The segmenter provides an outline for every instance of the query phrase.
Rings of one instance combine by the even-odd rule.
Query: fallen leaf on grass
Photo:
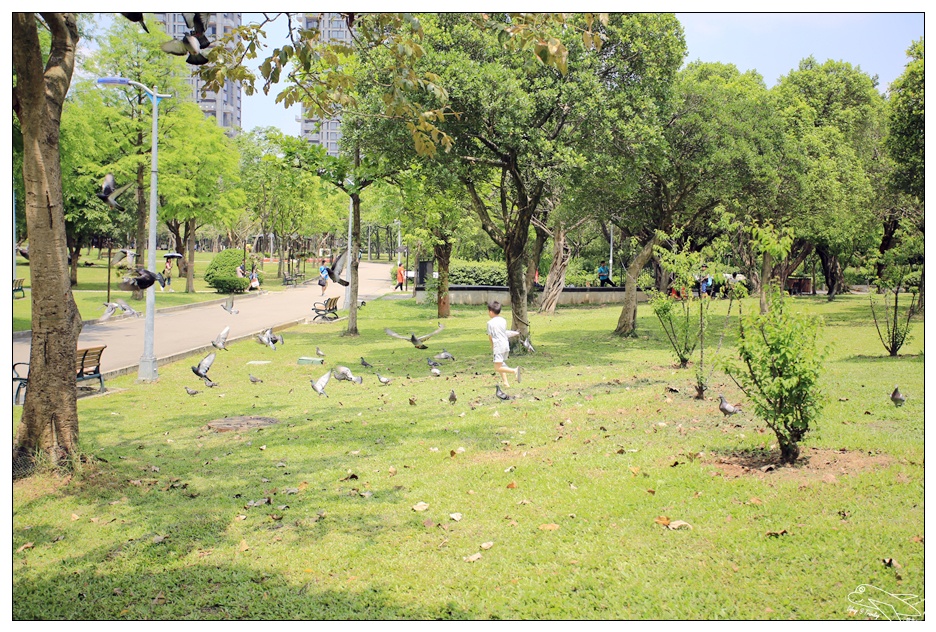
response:
[[[424,502],[419,502],[411,508],[415,511],[420,512],[427,510],[429,508],[429,504]]]
[[[663,526],[667,526],[671,523],[669,517],[665,516],[657,516],[654,521],[658,524],[662,525]]]
[[[235,516],[235,520],[240,521],[246,520],[247,516],[243,514],[242,514]]]
[[[74,513],[71,516],[71,520],[74,521],[79,520],[80,518],[80,516]]]
[[[923,543],[924,541],[924,536],[916,535],[911,538],[911,541],[915,543]]]
[[[633,476],[637,476],[639,474],[640,468],[638,467],[632,466],[629,468]],[[623,447],[622,450],[623,452]]]
[[[427,518],[423,523],[423,527],[424,526],[428,528],[434,527],[435,523],[431,518]]]
[[[164,541],[169,537],[167,536],[157,535],[153,537],[152,541],[154,544],[158,544],[163,542]]]
[[[756,497],[752,497],[749,502],[750,504],[759,505],[763,504],[763,501]]]
[[[778,532],[770,531],[766,532],[765,536],[768,537],[772,537],[776,538],[788,534],[788,531],[785,529],[783,529]]]
[[[493,547],[494,543],[489,541],[490,542],[485,542],[480,545],[480,548],[484,550],[488,550]]]
[[[509,489],[513,489],[517,488],[518,485],[517,485],[516,481],[510,481],[512,482],[508,483],[506,487]]]
[[[248,550],[250,548],[249,547],[245,539],[243,540],[242,540],[239,546],[239,551],[243,552]]]
[[[559,529],[559,525],[554,523],[549,523],[547,524],[543,524],[539,526],[540,531],[541,530],[548,531],[554,531]]]
[[[652,495],[655,495],[655,490],[653,489],[647,489],[646,492]]]
[[[153,605],[164,605],[166,602],[166,598],[161,590],[153,599],[152,602]]]
[[[684,528],[693,529],[692,525],[684,521],[680,520],[675,520],[666,525],[669,529],[674,530],[682,529]]]
[[[32,542],[28,542],[20,546],[16,551],[17,553],[21,552],[25,550],[34,548],[34,543]]]
[[[460,521],[463,517],[461,513],[454,513],[450,514],[450,518],[455,521]]]
[[[392,477],[396,475],[397,471],[395,467],[391,466],[390,466],[388,470],[388,473],[390,477]]]
[[[481,559],[482,555],[480,552],[478,552],[470,556],[464,557],[463,556],[463,560],[467,562],[473,562],[477,561]]]

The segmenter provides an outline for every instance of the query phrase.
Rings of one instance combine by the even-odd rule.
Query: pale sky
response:
[[[771,88],[781,76],[797,68],[799,61],[811,55],[821,63],[829,59],[848,62],[870,75],[879,77],[879,90],[884,92],[892,81],[901,74],[907,61],[906,52],[912,42],[924,36],[924,17],[920,3],[895,3],[895,9],[905,5],[914,8],[916,12],[896,13],[843,12],[837,13],[776,13],[696,12],[676,14],[684,28],[688,51],[686,61],[716,61],[735,64],[741,71],[755,69]],[[287,110],[275,103],[272,90],[270,96],[256,95],[244,98],[242,122],[245,131],[257,126],[273,125],[290,135],[299,135],[299,123],[295,121],[300,112],[298,106]],[[269,29],[267,35],[283,43],[285,36],[285,20]],[[243,23],[257,21],[258,14],[243,13]],[[632,10],[662,10],[666,4],[656,7],[625,7]],[[716,7],[714,3],[689,3],[689,6]],[[539,7],[534,10],[563,10],[550,7]],[[862,8],[859,4],[851,3],[850,8]]]

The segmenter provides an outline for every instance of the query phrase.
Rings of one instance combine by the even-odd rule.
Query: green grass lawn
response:
[[[73,289],[74,298],[83,320],[98,319],[104,312],[103,304],[107,298],[107,263],[106,250],[102,259],[97,259],[97,250],[93,249],[89,256],[83,249],[78,270],[78,283]],[[156,290],[156,309],[217,299],[221,296],[203,280],[204,272],[215,253],[197,252],[195,258],[194,293],[185,293],[186,280],[178,277],[178,269],[175,265],[171,287],[174,291],[170,292],[169,287],[164,291]],[[17,278],[24,278],[25,298],[13,300],[13,331],[25,331],[31,329],[31,305],[30,296],[31,280],[29,262],[18,255],[16,273]],[[126,269],[111,268],[111,300],[122,298],[138,311],[145,312],[145,299],[133,300],[131,292],[120,290],[117,285],[127,273]],[[277,263],[265,265],[268,284],[274,279]],[[165,251],[157,251],[157,267],[162,271]],[[93,266],[84,266],[85,261],[92,262]]]
[[[189,370],[198,357],[161,367],[158,384],[136,384],[132,375],[108,381],[109,394],[79,399],[82,452],[95,456],[69,476],[45,472],[13,484],[13,619],[34,619],[862,619],[868,616],[847,599],[863,583],[893,594],[924,596],[924,396],[923,321],[917,322],[900,358],[885,357],[864,296],[842,296],[830,305],[822,298],[796,298],[794,306],[824,317],[823,340],[831,345],[823,382],[828,401],[815,432],[807,437],[798,466],[760,470],[777,452],[774,438],[750,412],[723,419],[716,395],[749,405],[730,379],[716,371],[706,401],[692,399],[693,369],[679,370],[647,305],[639,306],[640,337],[623,340],[611,334],[621,307],[567,308],[552,316],[531,315],[535,354],[510,358],[524,369],[522,384],[510,384],[511,402],[497,400],[484,309],[458,306],[425,352],[384,334],[384,327],[418,335],[436,329],[435,309],[409,300],[369,302],[359,317],[360,337],[341,336],[346,323],[299,326],[285,332],[285,344],[274,351],[253,342],[236,343],[216,360],[209,374],[220,386],[207,390]],[[214,432],[208,422],[243,415],[271,416],[280,422],[261,430]],[[365,378],[362,385],[331,379],[324,398],[313,393],[310,382],[341,363]],[[444,348],[456,357],[432,378],[425,360]],[[327,354],[325,367],[296,364],[299,356],[313,356],[317,345]],[[888,396],[896,383],[907,396],[907,405],[895,409]],[[664,519],[686,521],[692,528],[668,529]],[[374,370],[393,379],[389,387],[378,384]],[[732,329],[721,353],[734,352]],[[184,385],[203,391],[189,397]],[[265,380],[251,385],[248,373]]]

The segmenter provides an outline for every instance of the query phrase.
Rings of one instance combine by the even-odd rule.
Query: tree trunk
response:
[[[352,239],[347,256],[349,257],[351,274],[350,283],[350,305],[346,335],[356,336],[359,334],[357,326],[357,314],[359,283],[359,263],[357,255],[360,251],[361,244],[360,215],[360,196],[358,192],[351,195],[352,201]],[[355,161],[358,167],[359,158]]]
[[[12,18],[12,60],[17,82],[13,95],[14,110],[21,124],[23,140],[26,225],[30,240],[32,330],[29,379],[21,420],[17,430],[13,454],[14,476],[28,472],[37,451],[46,452],[57,463],[75,452],[78,446],[79,427],[76,401],[75,354],[82,323],[71,290],[65,253],[66,239],[59,147],[60,124],[62,108],[71,80],[79,37],[75,15],[71,13],[42,13],[52,37],[52,47],[44,69],[36,14],[14,12]]]
[[[553,229],[553,240],[552,261],[545,282],[539,309],[540,313],[554,314],[559,299],[565,285],[565,275],[571,256],[571,251],[567,244],[567,233],[565,227],[561,224]]]
[[[438,269],[437,300],[437,314],[438,318],[448,318],[450,315],[449,270],[451,255],[453,247],[452,243],[446,237],[442,237],[441,243],[437,243],[434,247],[434,253]]]
[[[772,268],[772,259],[771,254],[765,251],[762,255],[762,267],[760,276],[761,280],[759,295],[759,305],[761,314],[766,314],[768,311],[768,304],[766,294],[767,286],[768,286]]]
[[[835,296],[844,289],[844,280],[840,262],[837,256],[832,254],[824,245],[816,248],[817,255],[819,256],[820,262],[828,291],[828,301],[833,301]]]
[[[534,287],[536,276],[538,270],[545,244],[550,234],[538,225],[534,225],[535,236],[527,264],[526,277],[526,288],[531,289]],[[545,212],[541,217],[545,222]]]
[[[614,333],[623,336],[636,336],[637,279],[653,252],[653,248],[658,242],[658,238],[655,234],[641,249],[631,262],[626,271],[624,304]]]
[[[194,217],[186,221],[186,239],[188,260],[185,266],[186,288],[186,293],[195,293],[194,282],[194,272],[195,252],[194,248],[196,227]],[[185,261],[185,257],[179,259],[180,264]],[[179,254],[185,254],[183,251]]]
[[[78,262],[81,246],[80,242],[76,239],[69,244],[68,251],[70,259],[69,269],[70,285],[72,288],[78,284],[77,274],[78,268]],[[67,237],[65,241],[69,241]]]
[[[896,244],[895,234],[899,226],[899,219],[896,214],[888,216],[883,223],[883,232],[881,242],[879,246],[879,253],[883,255]],[[883,276],[885,265],[884,257],[881,257],[876,265],[876,273],[878,280]]]
[[[508,287],[511,304],[511,329],[520,332],[520,336],[511,339],[511,349],[519,344],[520,340],[529,336],[529,321],[527,303],[526,275],[524,267],[524,259],[521,249],[518,254],[514,248],[506,251],[506,259],[508,282]]]

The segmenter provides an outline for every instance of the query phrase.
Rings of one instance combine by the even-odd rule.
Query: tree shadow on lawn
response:
[[[879,363],[898,362],[902,360],[906,360],[915,361],[923,364],[926,355],[922,352],[915,354],[899,354],[894,358],[885,353],[880,355],[864,355],[858,354],[845,357],[841,359],[848,362],[870,362]]]
[[[341,620],[477,619],[486,617],[484,613],[467,611],[446,600],[443,593],[437,593],[432,605],[408,605],[398,602],[388,589],[378,583],[352,582],[347,590],[319,589],[314,586],[322,574],[313,561],[307,562],[313,570],[306,581],[292,581],[278,573],[256,569],[246,563],[220,563],[207,551],[202,564],[179,570],[177,557],[169,554],[173,547],[169,540],[157,546],[144,541],[138,545],[160,551],[148,563],[145,572],[127,572],[119,563],[99,565],[102,551],[62,561],[67,569],[90,564],[98,565],[94,572],[82,573],[79,582],[71,569],[41,578],[15,581],[13,588],[13,620],[43,619],[52,620]],[[249,550],[238,554],[251,559],[257,555]]]
[[[858,473],[867,470],[887,467],[894,461],[889,455],[859,450],[834,449],[811,447],[801,447],[801,455],[793,465],[782,463],[779,449],[771,450],[761,448],[712,450],[706,460],[715,466],[722,476],[733,478],[744,476],[751,476],[762,479],[800,480],[806,482],[813,480],[821,480],[831,483],[837,482],[837,477]]]

